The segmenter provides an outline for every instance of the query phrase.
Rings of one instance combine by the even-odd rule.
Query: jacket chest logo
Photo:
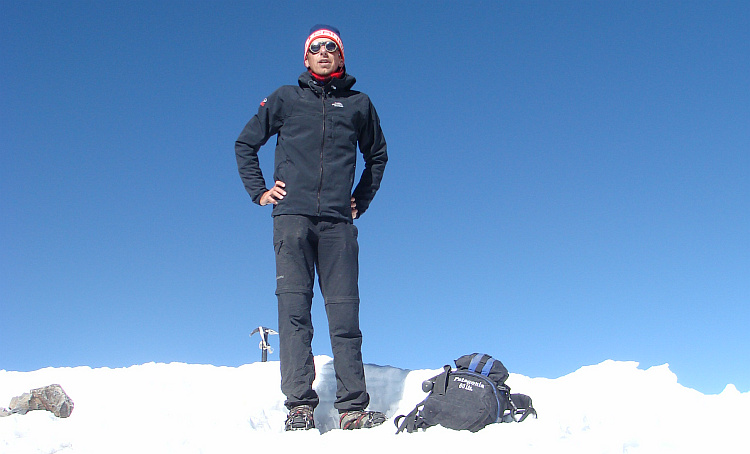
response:
[[[333,107],[342,108],[344,107],[343,103],[339,102],[334,102],[331,104]]]

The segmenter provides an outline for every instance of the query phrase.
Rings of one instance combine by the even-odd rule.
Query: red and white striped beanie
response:
[[[310,29],[310,33],[305,43],[304,55],[306,60],[310,44],[318,38],[326,38],[330,39],[336,43],[339,49],[342,62],[344,62],[344,50],[343,43],[340,37],[340,33],[338,29],[332,26],[320,24],[314,26]]]

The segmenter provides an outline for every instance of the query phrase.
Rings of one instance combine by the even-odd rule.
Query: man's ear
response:
[[[309,69],[310,67],[310,65],[306,56],[304,62],[305,67]]]

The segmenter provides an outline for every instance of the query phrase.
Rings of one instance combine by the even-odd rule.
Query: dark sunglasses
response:
[[[335,52],[338,48],[337,44],[332,41],[326,41],[322,42],[316,42],[311,44],[308,51],[312,54],[316,54],[320,52],[324,46],[326,51],[330,53]]]

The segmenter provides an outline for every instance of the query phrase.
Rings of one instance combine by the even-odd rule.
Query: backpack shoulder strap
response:
[[[429,397],[434,393],[438,395],[444,395],[446,391],[451,368],[449,365],[445,365],[442,373],[424,382],[422,389],[429,393],[425,399],[416,405],[414,409],[406,415],[399,415],[394,419],[394,423],[397,428],[396,434],[403,432],[405,430],[409,433],[429,427],[422,417],[420,412]],[[430,385],[426,388],[424,384]]]
[[[536,410],[532,407],[532,399],[528,395],[515,393],[510,395],[510,399],[514,407],[514,408],[511,414],[513,420],[516,420],[516,416],[520,414],[522,416],[516,421],[520,422],[524,421],[529,415],[533,415],[536,420],[537,416],[538,418]]]
[[[421,415],[419,413],[421,409],[424,405],[427,399],[426,397],[423,401],[416,405],[412,411],[406,415],[399,415],[394,419],[394,423],[397,428],[396,435],[406,430],[409,434],[419,429],[428,427]],[[402,420],[403,418],[403,422],[399,422]]]

